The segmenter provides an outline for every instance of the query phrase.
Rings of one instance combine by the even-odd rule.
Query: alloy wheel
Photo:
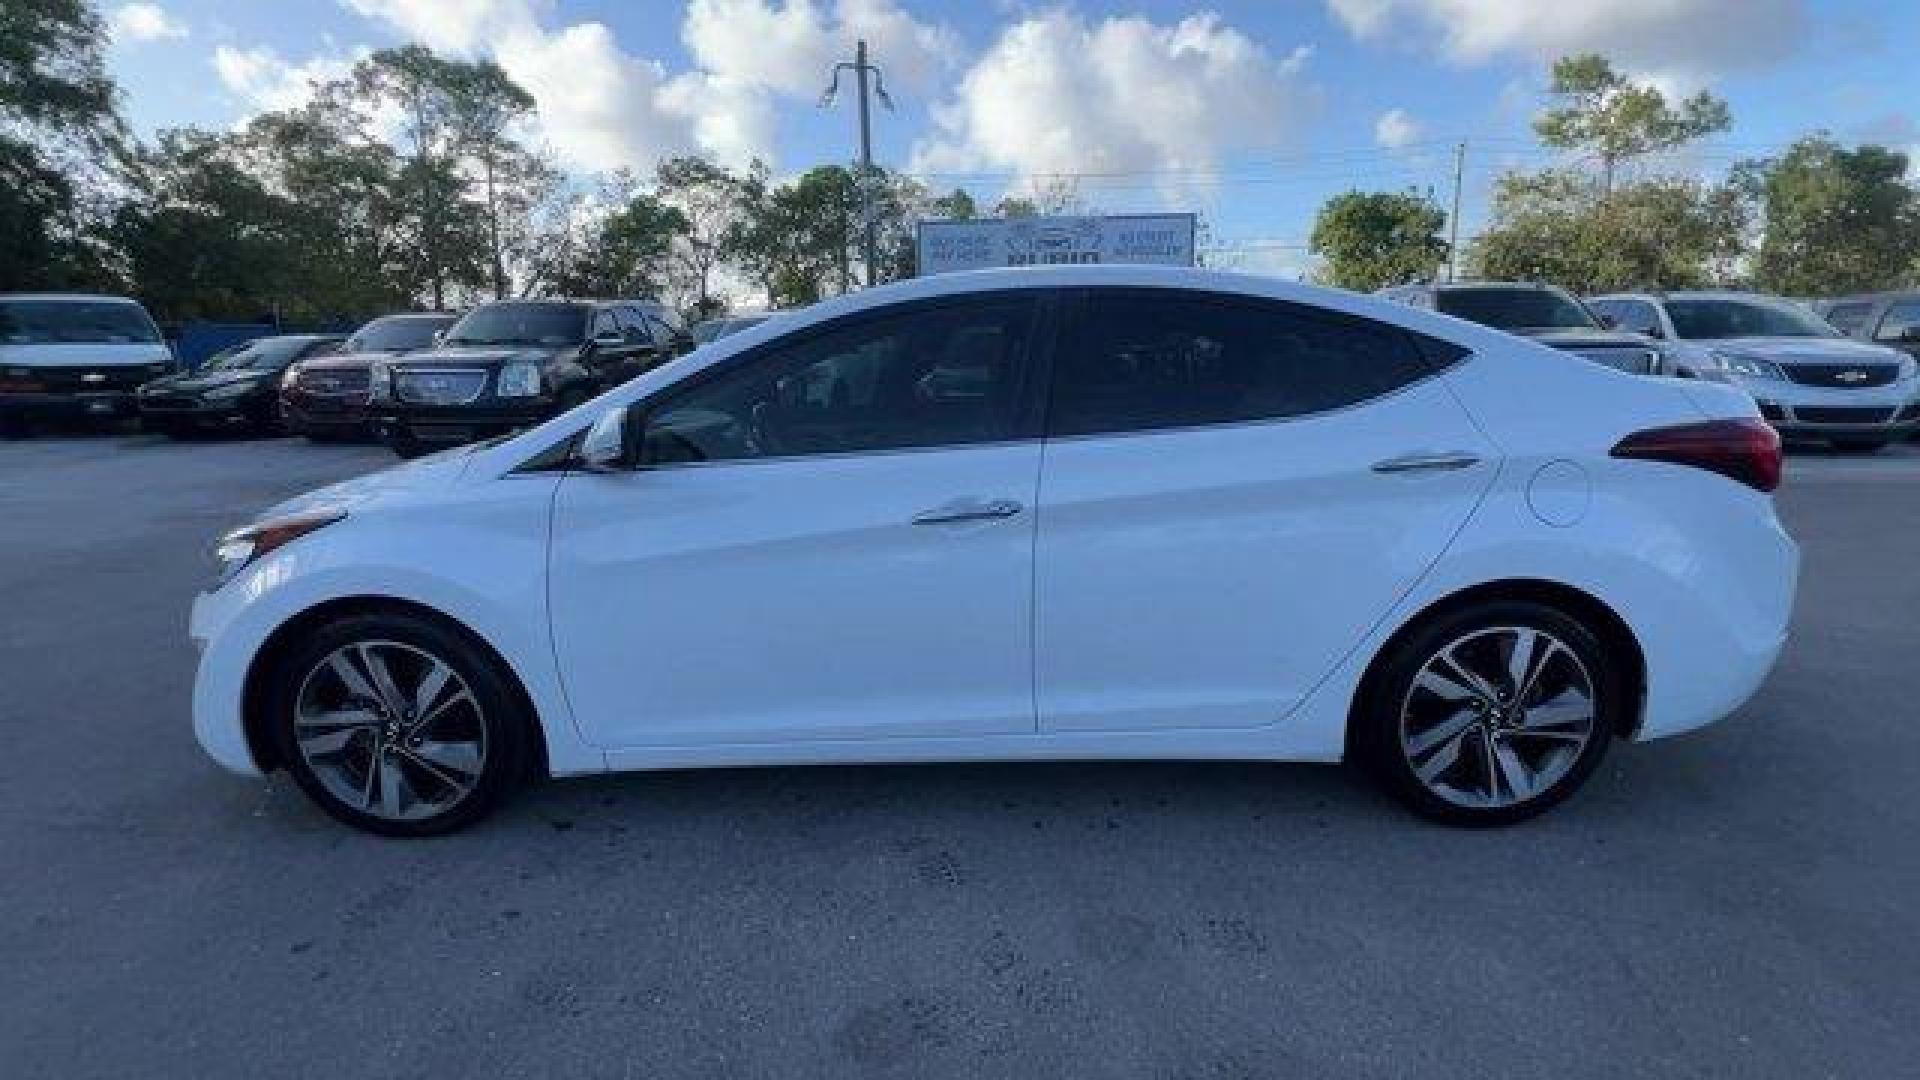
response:
[[[1522,626],[1498,626],[1475,631],[1453,640],[1433,654],[1418,672],[1402,704],[1398,725],[1400,749],[1415,778],[1431,793],[1455,806],[1485,809],[1521,805],[1549,790],[1572,770],[1596,732],[1595,684],[1586,666],[1565,642],[1544,630]]]
[[[364,640],[343,645],[320,659],[303,678],[295,701],[294,740],[306,764],[325,790],[345,807],[389,821],[420,821],[445,813],[471,794],[483,774],[487,752],[487,726],[479,702],[464,678],[443,659],[419,647],[388,640]]]

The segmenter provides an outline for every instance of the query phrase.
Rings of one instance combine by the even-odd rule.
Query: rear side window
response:
[[[1387,394],[1434,371],[1410,334],[1385,324],[1260,300],[1175,294],[1109,294],[1098,294],[1086,304],[1079,331],[1068,335],[1056,361],[1049,405],[1049,434],[1065,436],[1159,429],[1294,417],[1341,408]]]
[[[1864,325],[1872,310],[1872,304],[1839,304],[1830,309],[1825,316],[1828,322],[1844,333],[1853,335]]]
[[[1882,320],[1876,334],[1878,341],[1907,341],[1920,340],[1920,301],[1902,301],[1891,305]]]

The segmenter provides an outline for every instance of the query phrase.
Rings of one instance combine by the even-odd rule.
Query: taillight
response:
[[[1733,418],[1644,430],[1626,437],[1611,450],[1612,457],[1657,461],[1700,468],[1732,478],[1765,493],[1777,489],[1782,478],[1782,453],[1779,435],[1763,421],[1752,418]]]

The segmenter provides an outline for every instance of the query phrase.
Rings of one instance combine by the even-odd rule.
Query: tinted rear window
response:
[[[1505,330],[1540,329],[1592,329],[1597,325],[1587,311],[1571,298],[1548,289],[1506,288],[1473,288],[1440,291],[1435,298],[1435,306],[1443,313],[1484,325]]]

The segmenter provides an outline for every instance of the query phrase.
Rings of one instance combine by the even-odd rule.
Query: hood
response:
[[[253,383],[274,378],[280,374],[276,371],[247,369],[242,370],[184,373],[155,379],[142,387],[142,391],[159,391],[192,394],[235,383]]]
[[[402,352],[369,351],[352,353],[327,353],[301,360],[297,365],[304,371],[328,370],[333,371],[369,370],[374,361],[389,359],[406,354]]]
[[[465,348],[444,348],[401,354],[395,361],[395,367],[494,366],[517,360],[543,363],[558,356],[574,352],[575,347],[469,347]]]
[[[1641,335],[1629,332],[1600,329],[1576,328],[1520,328],[1508,332],[1558,348],[1650,346],[1650,340]]]
[[[366,508],[410,493],[442,489],[453,482],[464,470],[478,444],[455,447],[299,495],[275,505],[263,512],[257,521],[323,508]]]
[[[112,365],[171,364],[173,357],[167,346],[160,342],[122,342],[0,342],[0,366],[79,367],[98,367]]]
[[[1743,353],[1776,362],[1837,363],[1888,362],[1903,359],[1904,353],[1885,346],[1844,338],[1792,337],[1741,337],[1689,342],[1705,350],[1720,350]]]

